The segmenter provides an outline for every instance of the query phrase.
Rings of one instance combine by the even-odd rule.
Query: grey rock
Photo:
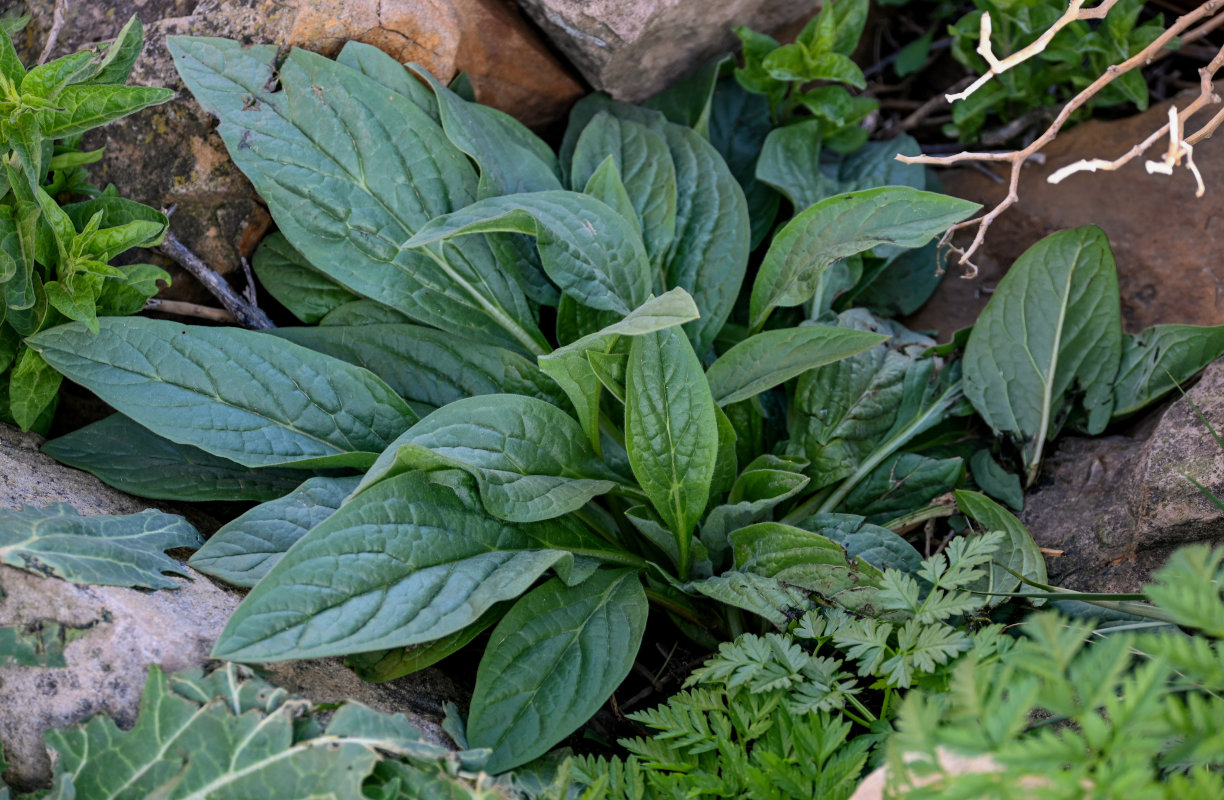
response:
[[[725,0],[721,2],[693,2],[689,0],[518,0],[522,7],[595,88],[606,91],[619,99],[637,102],[659,91],[711,57],[734,49],[738,41],[731,29],[742,24],[757,30],[773,31],[806,16],[820,4],[815,0]]]
[[[135,723],[148,665],[156,664],[168,672],[208,665],[211,648],[243,593],[217,584],[187,567],[191,579],[179,579],[176,590],[149,591],[105,586],[82,586],[0,565],[0,626],[28,626],[53,620],[73,632],[64,648],[65,667],[0,666],[0,743],[11,768],[1,777],[18,791],[48,785],[52,765],[43,741],[43,731],[80,722],[99,712],[107,713],[123,728]],[[336,658],[265,665],[271,681],[320,704],[354,698],[380,711],[404,713],[438,744],[451,745],[439,726],[444,701],[464,701],[464,692],[439,671],[431,670],[385,684],[365,684]],[[90,474],[62,466],[36,450],[42,439],[0,424],[0,506],[11,508],[65,501],[84,514],[126,514],[141,511],[149,504],[104,485]],[[207,516],[196,526],[207,530]]]
[[[1052,583],[1080,591],[1137,592],[1174,549],[1195,542],[1224,543],[1224,513],[1194,485],[1192,478],[1224,500],[1224,453],[1187,399],[1180,398],[1138,423],[1127,434],[1093,439],[1065,437],[1045,461],[1037,490],[1028,496],[1022,518],[1040,546],[1065,551],[1061,557],[1047,559]],[[1187,395],[1219,432],[1224,430],[1224,364],[1222,360],[1210,365]]]

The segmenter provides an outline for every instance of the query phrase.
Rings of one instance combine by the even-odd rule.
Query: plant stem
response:
[[[930,520],[940,518],[952,516],[957,510],[955,505],[949,504],[945,505],[934,505],[919,509],[891,520],[883,526],[900,535],[905,533]]]

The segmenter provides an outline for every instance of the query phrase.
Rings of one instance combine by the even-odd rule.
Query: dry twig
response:
[[[60,34],[65,24],[64,0],[56,0],[53,10],[52,17],[52,24],[46,41],[43,49],[38,59],[38,64],[44,64],[48,60],[56,45]]]
[[[157,249],[188,271],[202,283],[221,303],[239,324],[250,329],[265,330],[276,327],[263,310],[249,302],[235,291],[222,276],[206,264],[180,241],[173,233],[167,233],[163,242]]]
[[[232,324],[236,321],[233,315],[223,309],[210,307],[188,302],[150,298],[146,303],[144,310],[189,317],[224,323]]]
[[[1065,104],[1057,116],[1044,132],[1025,148],[1007,153],[962,152],[946,156],[896,156],[903,163],[944,166],[967,162],[1002,162],[1010,165],[1010,178],[1007,196],[987,213],[953,226],[941,237],[940,245],[958,254],[957,262],[966,268],[965,278],[975,277],[978,270],[969,258],[981,247],[986,232],[994,220],[1019,200],[1018,190],[1020,171],[1024,163],[1052,141],[1072,115],[1114,80],[1136,68],[1148,65],[1167,54],[1163,49],[1184,31],[1182,42],[1197,40],[1224,23],[1224,15],[1213,19],[1224,0],[1208,0],[1196,9],[1180,17],[1163,33],[1137,54],[1119,64],[1111,66],[1087,87]],[[1209,104],[1220,104],[1221,98],[1215,94],[1212,82],[1217,71],[1224,66],[1224,48],[1210,63],[1200,70],[1200,95],[1177,115],[1177,126],[1181,127],[1190,116]],[[1172,145],[1167,159],[1169,171],[1184,155],[1188,157],[1192,146],[1213,133],[1224,121],[1223,109],[1199,130]],[[1122,158],[1124,163],[1136,157],[1169,132],[1172,126],[1166,124]],[[969,246],[963,249],[952,245],[952,238],[958,231],[976,227],[976,234]],[[1083,3],[1073,1],[1067,12],[1092,13],[1112,5],[1108,0],[1086,12],[1079,10]],[[1101,161],[1093,167],[1081,167],[1077,169],[1106,169]],[[1007,64],[1008,59],[996,62],[1003,67],[1009,67],[1023,59]],[[979,51],[990,48],[988,43],[979,46]],[[989,34],[988,24],[984,29],[984,36]],[[1048,37],[1037,40],[1048,44]],[[1025,56],[1032,57],[1039,49]]]

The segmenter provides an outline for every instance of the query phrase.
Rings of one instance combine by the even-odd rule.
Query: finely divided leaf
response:
[[[337,478],[317,477],[306,481],[298,488],[281,498],[260,504],[220,528],[189,560],[189,565],[202,572],[236,586],[251,588],[259,582],[291,546],[333,514],[357,486],[360,477],[353,476]]]
[[[549,568],[572,557],[549,544],[582,546],[573,531],[557,522],[518,525],[501,521],[463,503],[451,488],[430,483],[426,473],[409,472],[381,482],[360,493],[300,540],[269,572],[234,613],[214,648],[214,657],[236,661],[259,662],[338,655],[417,644],[447,636],[471,624],[495,604],[521,595]]]
[[[767,331],[751,336],[724,353],[707,371],[707,378],[716,403],[721,406],[745,400],[807,371],[854,355],[885,341],[889,337],[876,333],[823,325],[814,325]]]
[[[919,247],[951,225],[964,219],[980,207],[975,203],[906,187],[884,187],[830,197],[800,213],[779,231],[767,252],[753,287],[750,304],[751,326],[759,330],[774,307],[800,305],[810,299],[824,270],[833,262],[883,244],[891,244],[903,247]]]
[[[1045,238],[1023,254],[1000,283],[970,334],[964,357],[965,394],[977,411],[996,432],[1012,435],[1022,447],[1028,486],[1035,480],[1046,441],[1056,435],[1066,415],[1071,393],[1083,393],[1078,403],[1086,413],[1088,433],[1099,433],[1110,420],[1113,402],[1112,385],[1121,357],[1121,324],[1117,277],[1114,260],[1104,233],[1094,226],[1060,232]]]
[[[546,752],[590,718],[630,672],[644,633],[649,604],[636,571],[624,570],[601,570],[580,585],[569,588],[554,578],[522,598],[494,630],[478,672],[467,729],[469,746],[494,749],[486,769],[495,774],[514,768]]]
[[[93,335],[80,323],[61,326],[31,337],[27,342],[55,367],[155,433],[247,466],[367,466],[417,415],[373,373],[265,334],[232,328],[205,328],[141,318],[102,318],[100,334]]]
[[[678,541],[682,574],[686,569],[685,558],[693,528],[705,509],[718,455],[718,433],[715,404],[701,366],[689,342],[681,330],[671,328],[635,337],[630,347],[626,380],[625,439],[631,465],[640,485]]]
[[[573,192],[545,191],[485,199],[453,213],[433,220],[404,244],[407,249],[429,247],[447,257],[451,251],[443,244],[454,238],[476,233],[517,233],[535,236],[544,272],[569,296],[591,308],[625,314],[645,302],[651,290],[650,268],[640,238],[627,221],[607,205],[591,197]]]
[[[28,507],[20,511],[0,509],[0,562],[41,575],[58,577],[75,583],[150,588],[177,588],[178,584],[161,573],[187,575],[180,563],[164,554],[164,550],[181,547],[197,548],[203,543],[203,537],[182,517],[151,510],[124,516],[82,516],[71,506],[59,502],[44,509]]]
[[[477,480],[484,505],[492,516],[516,522],[532,522],[558,517],[583,507],[589,500],[616,487],[619,478],[594,454],[577,422],[558,407],[537,399],[520,395],[495,394],[456,401],[426,416],[392,443],[369,470],[358,491],[407,470],[456,467],[467,471]]]

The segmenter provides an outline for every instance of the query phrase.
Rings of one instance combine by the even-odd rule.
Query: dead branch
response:
[[[167,233],[163,242],[157,249],[188,271],[202,283],[221,303],[239,324],[250,329],[265,330],[276,327],[263,310],[249,302],[235,291],[221,275],[206,264],[180,241],[173,233]]]
[[[150,298],[146,303],[144,310],[157,312],[179,316],[184,316],[216,322],[232,324],[236,321],[233,315],[224,309],[210,307],[188,302]]]
[[[52,24],[46,41],[37,63],[41,65],[47,61],[56,46],[60,34],[65,24],[65,19],[64,0],[56,0],[52,14]]]
[[[986,232],[995,219],[1019,201],[1018,187],[1021,169],[1026,162],[1054,139],[1072,115],[1108,85],[1133,69],[1147,65],[1166,54],[1162,52],[1170,42],[1184,32],[1183,43],[1191,37],[1200,38],[1223,23],[1224,15],[1192,27],[1216,14],[1224,0],[1208,0],[1196,9],[1180,17],[1163,33],[1137,54],[1119,64],[1111,66],[1091,84],[1065,104],[1057,116],[1044,132],[1025,148],[1006,153],[962,152],[946,156],[896,156],[902,163],[945,166],[968,162],[1000,162],[1009,164],[1010,170],[1007,196],[988,212],[948,228],[939,243],[958,255],[957,262],[965,267],[965,278],[974,278],[978,271],[970,259],[983,243]],[[1221,103],[1212,83],[1215,74],[1224,64],[1224,48],[1212,62],[1200,70],[1200,95],[1182,111],[1177,113],[1178,126],[1183,126],[1187,118],[1207,105]],[[1180,163],[1181,156],[1189,156],[1188,147],[1209,136],[1224,122],[1224,109],[1200,129],[1170,148],[1173,163]],[[1123,158],[1132,160],[1170,131],[1170,125],[1166,124]],[[952,244],[952,238],[958,231],[976,227],[976,232],[970,245],[963,249]],[[1107,0],[1095,8],[1083,13],[1095,12],[1107,5]],[[1071,7],[1081,12],[1074,0]],[[1094,169],[1105,169],[1098,163]],[[1038,50],[1025,56],[1032,57]]]
[[[1069,7],[1060,18],[1034,42],[1000,60],[994,53],[991,39],[992,33],[992,22],[989,12],[984,12],[981,18],[979,44],[976,51],[987,61],[988,71],[962,91],[945,95],[949,103],[967,98],[984,85],[993,77],[1002,73],[1044,51],[1052,39],[1071,22],[1094,19],[1103,19],[1118,0],[1103,0],[1098,6],[1086,10],[1082,8],[1086,0],[1071,0]]]

